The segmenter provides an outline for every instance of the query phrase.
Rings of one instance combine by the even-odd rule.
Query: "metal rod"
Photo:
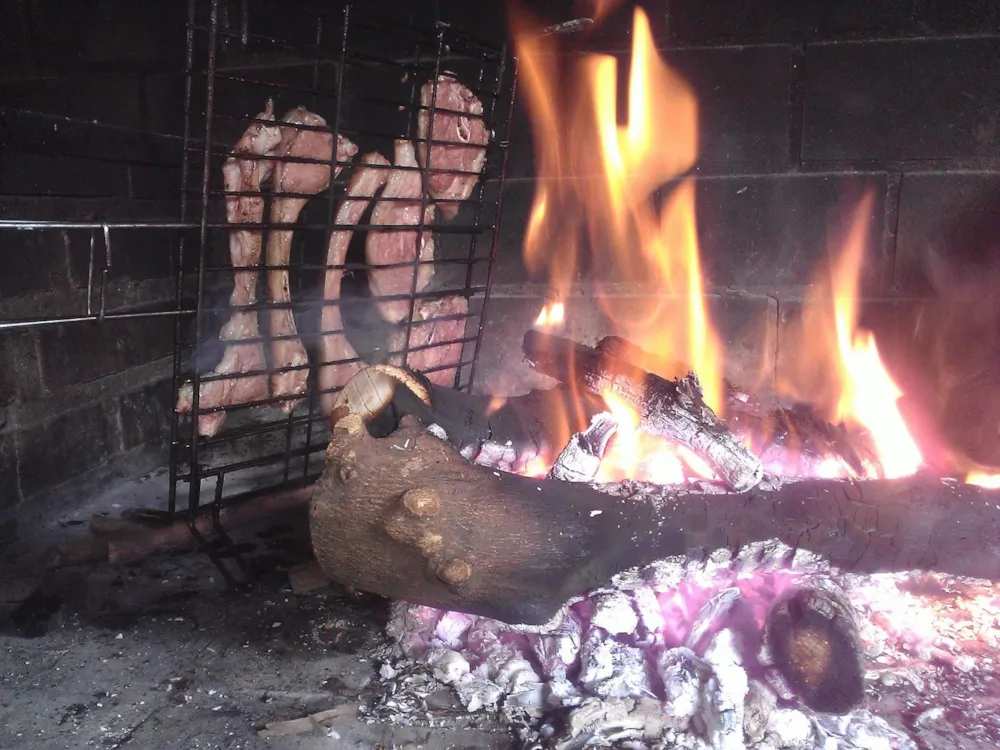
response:
[[[208,220],[210,169],[213,120],[215,88],[215,70],[217,54],[218,12],[218,0],[210,0],[210,19],[208,33],[208,50],[206,92],[205,149],[201,180],[202,191],[199,239],[198,274],[197,278],[196,307],[200,311],[203,305],[205,276],[204,269],[206,263],[208,232],[207,224]],[[193,441],[190,453],[191,480],[188,501],[189,512],[193,512],[200,502],[199,453],[197,441]],[[192,379],[193,396],[192,401],[192,414],[196,423],[199,414],[200,398],[200,370],[196,367]],[[195,316],[195,362],[200,361],[201,339],[201,314]]]

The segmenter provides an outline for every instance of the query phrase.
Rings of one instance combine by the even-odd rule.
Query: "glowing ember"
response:
[[[968,474],[965,480],[966,483],[975,485],[990,489],[1000,489],[1000,474],[990,474],[976,471]]]
[[[602,460],[596,482],[614,482],[630,479],[653,482],[659,484],[680,484],[691,476],[709,478],[714,476],[710,467],[690,450],[658,437],[648,435],[639,431],[640,419],[634,409],[620,397],[611,391],[605,391],[602,396],[610,412],[619,426]]]
[[[541,311],[535,321],[535,326],[539,328],[550,328],[559,326],[563,324],[565,320],[565,308],[564,303],[557,301],[546,304]]]

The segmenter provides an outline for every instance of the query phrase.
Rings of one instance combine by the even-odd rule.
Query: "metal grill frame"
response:
[[[212,217],[225,200],[220,171],[235,142],[221,144],[216,131],[228,121],[243,130],[253,119],[253,113],[224,112],[216,105],[219,83],[271,88],[298,96],[333,98],[335,111],[315,111],[326,119],[335,144],[342,133],[357,143],[357,137],[406,138],[416,143],[416,112],[429,109],[428,153],[432,143],[449,143],[433,139],[438,76],[457,63],[478,65],[478,80],[459,79],[483,102],[485,127],[492,132],[482,175],[460,215],[473,215],[471,222],[423,224],[429,197],[422,195],[420,223],[404,229],[468,239],[466,256],[426,261],[466,271],[459,287],[417,293],[417,260],[398,265],[414,267],[410,294],[384,298],[409,300],[402,357],[408,356],[417,300],[458,293],[471,302],[466,318],[466,334],[459,340],[428,345],[463,344],[453,387],[469,390],[475,379],[496,256],[515,89],[516,61],[505,47],[491,47],[439,22],[423,29],[395,25],[349,5],[334,9],[308,1],[259,0],[280,6],[285,13],[304,13],[315,19],[315,36],[308,40],[284,38],[256,28],[246,0],[238,2],[238,23],[227,22],[237,4],[221,0],[189,0],[186,34],[183,155],[179,221],[0,221],[0,231],[61,230],[90,233],[86,309],[73,314],[0,322],[0,330],[87,323],[109,324],[126,318],[175,317],[173,392],[175,402],[185,381],[193,384],[194,408],[190,414],[173,414],[170,436],[169,492],[165,514],[189,519],[192,532],[230,578],[217,556],[218,545],[201,538],[193,524],[198,513],[212,513],[220,539],[231,548],[219,522],[219,512],[227,503],[306,484],[319,476],[329,432],[318,402],[315,367],[334,363],[311,361],[307,407],[286,415],[268,404],[284,399],[270,396],[255,403],[221,408],[234,411],[255,408],[252,423],[205,438],[196,437],[198,415],[212,411],[199,409],[200,385],[214,377],[197,365],[218,333],[205,322],[210,314],[231,312],[209,304],[209,281],[215,275],[232,283],[233,266],[210,262],[211,250],[222,242],[227,259],[230,224]],[[176,233],[174,303],[142,312],[108,310],[108,276],[113,260],[113,239],[121,233],[168,229]],[[409,100],[384,102],[407,112],[407,133],[381,133],[352,129],[341,111],[346,72],[352,65],[401,73],[408,82]],[[294,89],[285,83],[232,74],[220,65],[220,45],[251,45],[280,49],[285,64],[313,66],[313,86]],[[324,249],[334,229],[334,214],[350,167],[346,165],[326,193],[327,219],[323,224],[296,223],[294,232],[322,232]],[[406,42],[404,54],[360,52],[351,44],[358,28]],[[224,451],[228,444],[265,435],[280,435],[284,450],[236,458]],[[328,268],[293,259],[289,263],[290,276]],[[430,108],[419,107],[420,86],[426,81],[434,81]],[[331,64],[337,72],[334,89],[323,89],[320,71]],[[227,478],[268,469],[270,477],[227,484]],[[262,293],[253,308],[261,315],[272,308]],[[276,107],[276,116],[302,102],[283,100]],[[269,224],[266,212],[260,230],[293,227]],[[486,185],[493,185],[494,201],[484,200]],[[347,263],[344,270],[365,270],[368,266]],[[368,224],[350,227],[356,233],[366,231]],[[492,235],[484,254],[483,235]],[[330,332],[317,327],[315,339]],[[292,290],[292,309],[306,303],[297,303]],[[388,95],[365,96],[372,102]],[[258,285],[265,284],[262,265]],[[193,323],[193,341],[186,340]]]

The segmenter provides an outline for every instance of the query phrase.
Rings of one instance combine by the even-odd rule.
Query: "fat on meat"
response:
[[[199,410],[250,402],[267,397],[268,391],[263,344],[260,339],[257,310],[240,309],[257,303],[256,285],[264,233],[253,229],[234,229],[229,232],[230,257],[234,270],[234,287],[229,301],[234,311],[220,332],[220,338],[226,343],[222,359],[211,374],[235,376],[199,383]],[[258,115],[234,146],[233,153],[222,166],[227,222],[231,225],[260,225],[265,205],[260,186],[271,176],[274,162],[260,157],[273,156],[281,140],[279,128],[274,124],[273,101],[268,101],[264,112]],[[197,428],[200,436],[215,436],[226,419],[226,411],[219,411],[199,414]],[[180,388],[176,411],[185,414],[193,409],[194,394],[193,385],[189,383]]]
[[[343,324],[339,302],[345,261],[353,230],[345,228],[335,230],[331,234],[328,247],[321,322],[321,356],[324,363],[319,369],[318,377],[323,411],[327,415],[332,411],[335,394],[332,390],[343,386],[365,366],[343,332]],[[376,193],[386,184],[391,166],[387,159],[377,152],[363,155],[360,163],[353,171],[335,216],[335,224],[344,227],[357,225]]]
[[[404,363],[402,353],[394,354],[389,360],[395,364],[403,364],[424,374],[431,382],[445,387],[452,386],[461,359],[468,312],[468,301],[463,296],[451,295],[440,298],[420,300],[416,305],[409,337],[409,348],[428,347],[407,352]],[[391,337],[389,343],[390,351],[401,352],[407,338],[405,326]]]
[[[328,188],[331,182],[332,134],[327,130],[302,129],[295,126],[326,127],[326,120],[303,107],[296,107],[282,118],[278,157],[305,158],[322,162],[279,161],[274,169],[271,223],[294,224],[310,198]],[[266,254],[268,273],[268,301],[279,306],[269,310],[269,326],[272,374],[270,380],[272,396],[292,396],[280,403],[281,409],[288,414],[292,411],[306,390],[308,377],[308,355],[298,335],[291,305],[288,268],[293,234],[292,229],[274,230],[268,236]],[[333,169],[334,178],[341,171],[342,163],[351,160],[357,152],[357,146],[343,136],[338,136],[336,158],[339,163]]]
[[[411,299],[386,300],[377,298],[392,295],[410,295],[416,278],[415,291],[419,293],[426,288],[434,274],[433,260],[434,248],[433,232],[429,228],[434,216],[434,205],[427,201],[422,218],[426,228],[423,232],[401,229],[376,229],[380,226],[418,226],[421,221],[422,181],[415,157],[413,144],[406,140],[397,140],[395,144],[394,167],[390,172],[386,185],[372,212],[371,227],[366,238],[366,261],[369,268],[369,287],[380,315],[389,322],[397,323],[409,316]],[[386,266],[403,263],[412,263],[418,258],[423,262],[415,267],[411,265]]]
[[[483,169],[490,135],[482,118],[483,106],[476,96],[451,74],[438,75],[436,95],[433,81],[429,81],[421,87],[421,107],[430,107],[434,101],[433,131],[430,126],[432,120],[430,110],[421,108],[418,118],[418,157],[422,167],[431,170],[454,170],[454,172],[427,172],[426,191],[437,202],[443,219],[452,220],[460,207],[459,201],[468,199]],[[426,156],[429,136],[432,141],[429,164]]]

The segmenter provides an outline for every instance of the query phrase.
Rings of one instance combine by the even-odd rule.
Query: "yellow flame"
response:
[[[992,474],[975,471],[968,474],[964,483],[980,486],[989,489],[1000,489],[1000,474]]]
[[[563,302],[555,301],[546,304],[540,312],[535,321],[535,326],[539,328],[551,328],[561,326],[565,321],[565,306]]]
[[[538,179],[533,208],[524,239],[525,262],[531,274],[546,274],[552,299],[564,299],[570,284],[581,274],[585,257],[596,272],[597,300],[615,332],[651,354],[636,365],[669,378],[677,376],[672,363],[680,361],[699,375],[708,405],[718,412],[721,408],[722,352],[705,304],[696,231],[694,183],[682,177],[695,164],[698,152],[697,105],[692,89],[657,54],[647,15],[637,7],[634,17],[625,124],[618,125],[618,62],[608,55],[568,54],[568,40],[538,35],[542,25],[521,8],[513,5],[511,21],[518,53],[522,85],[532,125]],[[613,296],[606,287],[608,281],[638,282],[648,285],[653,302],[636,311],[635,301]],[[664,204],[655,195],[669,183],[674,185]]]
[[[898,400],[902,394],[883,364],[873,334],[858,328],[859,281],[864,260],[865,240],[873,209],[873,196],[868,192],[860,203],[844,244],[827,271],[819,276],[805,302],[802,317],[797,328],[792,327],[783,348],[786,353],[778,382],[779,390],[798,399],[816,404],[831,419],[864,427],[871,437],[885,477],[898,477],[912,474],[924,463],[921,453],[899,410]]]

